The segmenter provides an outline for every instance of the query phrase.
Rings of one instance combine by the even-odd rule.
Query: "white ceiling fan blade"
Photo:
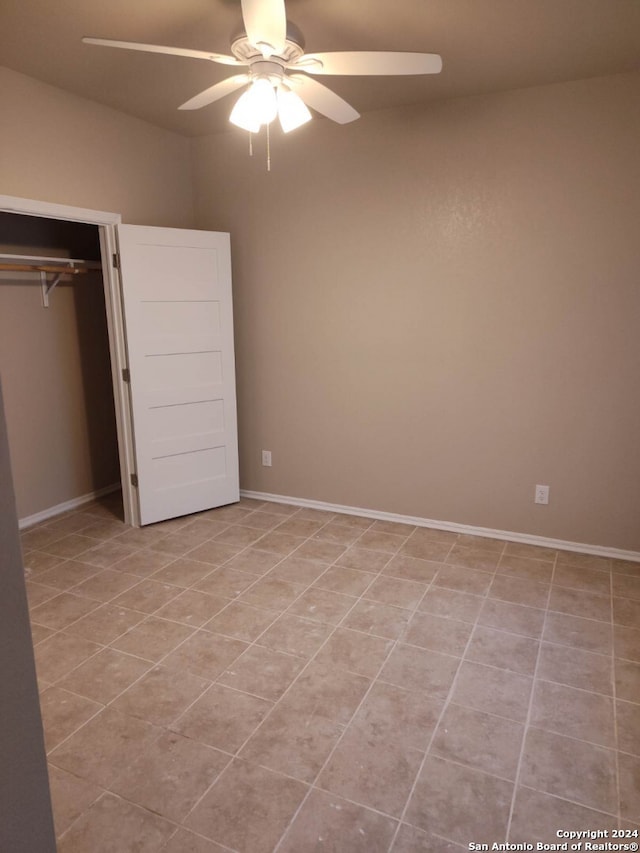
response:
[[[314,74],[339,75],[415,75],[439,73],[442,68],[442,58],[436,54],[401,52],[368,52],[346,51],[305,54],[298,63],[290,67]]]
[[[286,36],[286,16],[284,0],[241,0],[243,20],[249,42],[258,49],[266,56],[281,52],[285,46]]]
[[[212,103],[232,93],[249,82],[249,75],[244,74],[230,77],[208,88],[181,105],[179,110],[192,110],[199,109]]]
[[[102,46],[157,53],[203,59],[227,65],[233,65],[235,66],[243,64],[232,56],[204,51],[159,45],[86,37],[82,39],[83,43]]]
[[[295,91],[306,104],[318,112],[338,123],[344,124],[359,118],[359,113],[349,104],[323,84],[302,74],[291,74],[286,77],[287,81],[292,80],[295,84]]]

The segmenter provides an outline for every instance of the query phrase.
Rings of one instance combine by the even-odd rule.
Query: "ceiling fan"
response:
[[[248,70],[213,85],[181,105],[179,109],[192,110],[204,107],[244,87],[245,91],[237,101],[230,115],[230,122],[254,133],[278,117],[283,130],[287,132],[303,124],[311,118],[308,106],[341,125],[357,119],[360,114],[343,99],[311,75],[417,75],[439,73],[442,67],[441,57],[436,54],[404,52],[341,52],[305,53],[303,36],[294,25],[287,21],[284,0],[241,0],[244,29],[231,43],[231,55],[151,44],[85,37],[82,42],[96,45],[198,58],[234,67],[248,65]]]

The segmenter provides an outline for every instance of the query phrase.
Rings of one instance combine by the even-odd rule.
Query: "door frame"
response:
[[[91,224],[98,226],[100,242],[107,325],[116,421],[116,425],[125,523],[136,527],[140,526],[138,496],[132,482],[132,476],[135,472],[134,447],[130,399],[128,387],[123,378],[123,372],[128,366],[127,350],[120,281],[118,272],[113,261],[118,252],[117,227],[122,218],[120,214],[3,195],[0,195],[0,212],[4,212]]]

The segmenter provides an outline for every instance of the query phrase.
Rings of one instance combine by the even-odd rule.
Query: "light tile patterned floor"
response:
[[[123,526],[115,499],[106,499],[26,531],[22,537],[60,853],[211,853],[224,849],[252,853],[462,851],[471,842],[554,842],[557,829],[638,829],[640,811],[640,564],[242,499],[239,504],[137,530]]]

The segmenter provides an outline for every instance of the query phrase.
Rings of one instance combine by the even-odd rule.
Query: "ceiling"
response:
[[[640,0],[391,0],[287,0],[287,17],[303,31],[308,51],[360,50],[402,50],[441,53],[444,68],[440,75],[419,77],[325,77],[321,79],[360,112],[434,100],[618,73],[640,69]],[[236,98],[232,95],[197,112],[177,112],[178,105],[237,70],[203,60],[83,45],[82,36],[138,41],[228,53],[230,39],[241,27],[240,0],[110,0],[103,2],[71,0],[2,0],[0,15],[0,64],[189,137],[228,130],[228,115]]]

